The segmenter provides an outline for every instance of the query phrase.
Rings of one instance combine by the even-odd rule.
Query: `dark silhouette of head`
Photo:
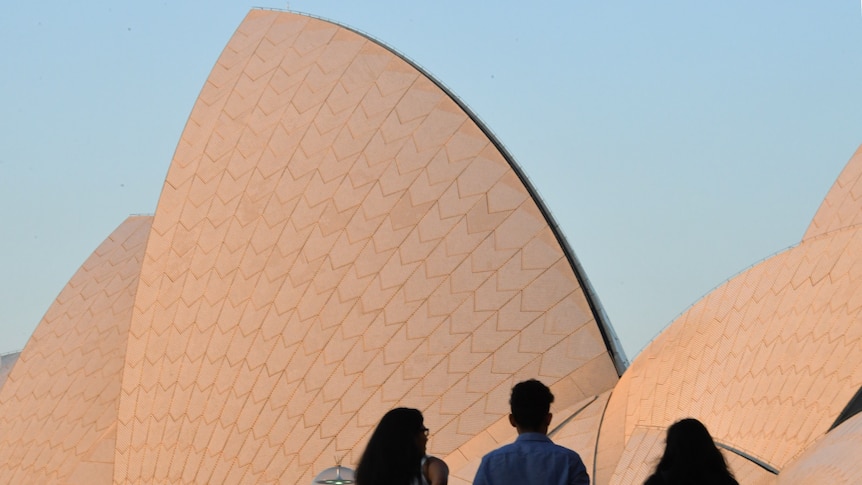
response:
[[[554,402],[554,397],[549,388],[535,378],[516,384],[512,389],[510,400],[511,413],[510,422],[518,428],[519,432],[547,432],[547,428],[550,422],[550,405]]]
[[[653,475],[647,480],[646,484],[666,484],[670,485],[683,484],[733,484],[737,483],[729,469],[721,452],[716,446],[706,427],[699,420],[692,418],[688,418],[677,421],[667,429],[666,447]]]
[[[415,478],[420,476],[421,460],[424,454],[420,442],[424,445],[425,428],[422,414],[419,410],[410,408],[395,408],[385,414],[372,434],[357,466],[355,477],[357,485],[410,485]]]

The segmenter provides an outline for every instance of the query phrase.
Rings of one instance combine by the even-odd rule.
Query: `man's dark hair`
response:
[[[554,397],[549,388],[539,381],[534,379],[530,379],[516,384],[512,389],[510,400],[511,412],[516,423],[522,428],[533,430],[539,429],[543,423],[543,421],[550,411],[550,405],[554,401]]]

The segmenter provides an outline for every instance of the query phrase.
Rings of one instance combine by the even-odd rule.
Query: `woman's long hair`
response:
[[[372,434],[359,462],[355,475],[357,485],[409,485],[420,477],[422,453],[417,442],[417,436],[424,430],[422,413],[418,410],[409,408],[396,408],[386,413]]]
[[[664,453],[656,467],[655,472],[645,481],[646,485],[661,484],[672,485],[705,484],[737,484],[721,452],[716,446],[706,427],[698,420],[689,418],[678,421],[667,429],[666,447]]]

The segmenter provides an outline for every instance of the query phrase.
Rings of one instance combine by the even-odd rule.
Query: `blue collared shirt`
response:
[[[555,444],[543,433],[522,433],[517,437],[516,441],[493,451],[483,457],[472,485],[589,485],[589,478],[584,464],[577,453],[567,448]]]

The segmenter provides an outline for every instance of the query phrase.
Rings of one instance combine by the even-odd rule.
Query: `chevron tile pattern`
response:
[[[614,485],[641,484],[649,477],[664,452],[664,442],[666,434],[666,429],[636,427],[633,432],[631,438],[628,442],[623,454],[617,465],[617,472],[609,482]],[[773,485],[777,483],[778,477],[748,460],[726,450],[721,451],[735,477],[740,484],[751,485]]]
[[[812,238],[838,229],[862,223],[862,147],[860,147],[848,163],[827,195],[807,230],[803,240]]]
[[[808,483],[793,476],[810,476],[819,461],[816,451],[802,464],[796,460],[810,448],[815,450],[834,421],[862,384],[862,301],[859,290],[862,279],[862,227],[855,222],[862,211],[855,188],[862,172],[861,148],[851,159],[823,203],[801,244],[769,258],[726,282],[687,310],[637,357],[615,387],[602,423],[598,443],[596,483],[625,483],[640,479],[642,458],[654,453],[642,430],[664,430],[676,420],[686,417],[700,418],[718,441],[741,451],[780,471],[781,483]],[[773,483],[775,477],[748,460],[733,454],[736,472],[745,474],[747,483]],[[786,475],[782,470],[793,463],[796,471]],[[824,474],[836,467],[825,462]],[[833,483],[854,483],[843,479]]]
[[[860,417],[826,431],[862,384],[862,263],[862,226],[858,225],[862,151],[857,151],[824,202],[801,244],[774,256],[731,279],[689,309],[644,350],[620,379],[612,355],[612,330],[596,318],[589,294],[546,214],[503,149],[455,99],[409,62],[366,37],[325,21],[286,12],[252,10],[227,45],[200,94],[179,143],[154,217],[130,217],[94,252],[59,295],[17,360],[0,359],[0,483],[305,483],[338,461],[354,467],[378,418],[395,406],[421,408],[432,433],[428,451],[448,461],[453,485],[469,484],[483,454],[516,437],[507,419],[510,388],[516,381],[536,377],[550,385],[556,397],[553,439],[580,452],[597,484],[640,482],[661,452],[664,432],[673,421],[690,416],[701,419],[719,441],[782,471],[778,478],[737,454],[724,454],[742,483],[856,483]]]
[[[862,469],[859,465],[859,458],[862,454],[862,415],[857,414],[830,432],[783,470],[779,477],[778,484],[783,485],[813,483],[862,483]]]
[[[722,450],[724,456],[738,483],[749,485],[775,485],[778,481],[779,476],[768,471],[749,460],[726,450]]]
[[[623,453],[618,463],[617,468],[609,483],[616,485],[643,483],[654,469],[664,450],[664,444],[665,430],[656,428],[636,427],[631,433]]]
[[[103,242],[76,273],[51,306],[19,357],[0,394],[0,483],[53,483],[98,485],[112,482],[117,413],[123,364],[136,287],[152,217],[136,216],[128,219]]]
[[[565,387],[571,385],[566,382],[560,382],[551,390],[555,395],[555,402],[552,406],[553,419],[550,432],[551,439],[556,443],[578,451],[589,472],[592,476],[595,445],[600,422],[610,391],[598,396],[593,396],[567,407],[561,407],[556,398]],[[450,472],[449,481],[450,485],[468,485],[472,482],[484,454],[491,450],[514,441],[518,434],[509,422],[507,414],[490,426],[478,432],[468,441],[456,450],[442,457],[449,467]]]
[[[355,464],[376,421],[390,408],[403,405],[422,409],[433,432],[429,450],[446,456],[508,413],[508,393],[515,381],[536,376],[549,383],[577,381],[559,396],[567,406],[611,389],[618,378],[586,296],[547,220],[507,159],[471,117],[440,87],[398,56],[366,38],[336,25],[294,14],[257,10],[251,12],[221,55],[194,108],[168,173],[145,256],[130,331],[119,406],[115,482],[215,483],[306,483],[340,457],[345,465]]]
[[[551,432],[551,437],[554,442],[578,452],[587,468],[589,475],[593,478],[594,470],[596,443],[601,421],[611,392],[601,394],[562,411],[555,411],[552,426],[558,426]]]
[[[692,416],[705,422],[715,438],[758,458],[779,470],[826,431],[862,383],[862,324],[862,301],[858,297],[862,271],[858,256],[862,251],[862,228],[849,228],[811,239],[752,268],[719,287],[687,311],[642,352],[627,372],[628,394],[614,394],[611,400],[624,399],[626,439],[636,427],[665,427],[681,417]]]

